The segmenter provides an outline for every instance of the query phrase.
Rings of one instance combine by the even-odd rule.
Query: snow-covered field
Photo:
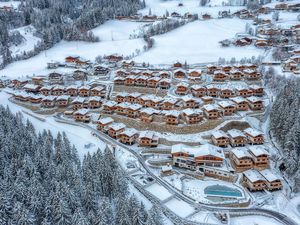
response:
[[[212,214],[214,213],[203,211],[202,211],[198,213],[189,218],[192,222],[193,221],[201,223],[219,224],[220,224],[220,221]]]
[[[86,129],[79,127],[57,122],[54,120],[52,116],[48,117],[46,116],[36,115],[40,118],[45,119],[45,122],[42,121],[24,113],[23,114],[25,119],[29,119],[33,124],[37,132],[42,132],[44,129],[49,130],[55,135],[59,132],[65,132],[70,140],[71,144],[74,144],[78,151],[80,159],[83,159],[83,156],[89,152],[91,153],[95,152],[99,148],[104,150],[105,144],[95,137],[92,136],[90,132]],[[21,111],[21,110],[32,113],[28,110],[10,102],[8,99],[11,96],[3,91],[0,91],[0,103],[5,106],[8,105],[12,112],[16,113]]]
[[[110,41],[103,42],[91,43],[74,41],[72,42],[61,41],[61,42],[50,49],[42,52],[36,56],[29,59],[16,62],[9,65],[4,69],[0,71],[0,76],[5,75],[11,78],[20,77],[20,76],[37,74],[40,75],[50,73],[46,70],[47,62],[52,60],[59,61],[64,61],[64,58],[70,55],[79,55],[87,59],[94,61],[97,56],[101,55],[105,55],[117,53],[126,56],[134,53],[136,49],[142,49],[145,43],[142,39],[136,39],[132,40]]]
[[[146,0],[146,6],[148,6],[144,9],[140,10],[140,13],[148,15],[150,8],[153,15],[161,16],[165,14],[167,10],[169,13],[176,12],[182,14],[189,12],[190,13],[196,13],[202,15],[200,14],[208,13],[212,15],[213,17],[217,17],[218,16],[218,12],[224,10],[229,10],[232,12],[238,11],[244,7],[234,6],[223,6],[222,8],[222,3],[225,2],[229,2],[225,0],[224,1],[220,0],[214,0],[209,3],[208,6],[202,7],[199,5],[200,1],[198,0],[183,0],[185,1],[179,0],[164,1],[160,0]],[[183,2],[183,6],[179,7],[178,4]]]
[[[174,198],[172,199],[166,203],[165,204],[170,210],[174,212],[181,217],[186,217],[193,213],[195,210],[192,206],[185,202],[181,200]]]
[[[145,189],[162,201],[165,200],[171,196],[173,195],[167,190],[167,189],[160,185],[156,183],[155,183]]]
[[[213,62],[218,61],[219,57],[222,57],[226,59],[230,59],[235,56],[237,60],[246,57],[258,56],[264,53],[264,51],[253,46],[249,46],[241,48],[239,47],[231,47],[225,48],[220,46],[219,41],[229,38],[234,38],[236,33],[244,32],[245,30],[246,21],[235,18],[233,19],[224,19],[220,20],[216,19],[205,21],[196,21],[174,30],[168,33],[154,37],[155,41],[153,49],[150,50],[135,58],[136,61],[141,62],[149,62],[153,64],[160,64],[171,63],[178,61],[190,63]]]
[[[26,26],[11,30],[11,32],[17,31],[21,32],[20,33],[24,38],[24,39],[22,43],[18,45],[14,45],[10,47],[11,53],[12,51],[12,56],[20,55],[21,54],[25,52],[28,52],[34,49],[34,47],[41,39],[33,35],[36,30],[35,29],[33,26]]]
[[[231,218],[231,225],[246,225],[244,224],[251,225],[281,225],[283,224],[274,219],[270,218],[266,219],[266,217],[260,216],[242,216],[244,217],[239,217]]]
[[[102,25],[97,27],[97,28],[91,30],[94,34],[96,36],[100,38],[100,41],[111,41],[128,40],[132,34],[137,33],[140,29],[143,26],[148,23],[141,22],[123,21],[115,20],[111,20],[106,22]]]

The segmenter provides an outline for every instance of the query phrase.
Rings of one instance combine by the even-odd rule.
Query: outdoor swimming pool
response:
[[[239,198],[243,197],[243,195],[241,191],[237,189],[228,187],[224,185],[211,185],[213,186],[209,186],[204,189],[204,193],[208,196],[229,197],[232,198]]]

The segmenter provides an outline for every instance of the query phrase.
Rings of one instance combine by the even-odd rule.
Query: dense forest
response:
[[[10,110],[0,106],[0,224],[15,225],[91,225],[159,225],[163,223],[161,216],[157,209],[153,207],[149,212],[144,206],[134,195],[130,195],[126,177],[108,148],[103,153],[99,150],[93,155],[87,154],[81,163],[78,157],[76,148],[72,146],[66,135],[58,133],[57,137],[53,137],[50,131],[45,131],[37,134],[32,124],[28,121],[24,124],[24,119],[21,114],[13,115]]]
[[[282,150],[283,156],[281,167],[280,167],[290,179],[293,183],[292,184],[294,192],[300,192],[300,83],[299,79],[293,79],[291,78],[284,82],[280,79],[276,86],[279,88],[278,94],[272,108],[270,116],[270,130],[277,143],[279,144]],[[275,85],[272,86],[275,88]]]
[[[138,0],[59,0],[25,0],[27,1],[22,1],[17,11],[0,12],[0,28],[1,32],[0,37],[0,68],[5,66],[13,60],[18,60],[19,59],[28,58],[36,54],[42,50],[48,49],[63,39],[69,41],[73,40],[94,41],[99,41],[89,30],[118,15],[129,15],[136,14],[137,10],[145,6],[145,2]],[[14,40],[13,36],[8,34],[9,29],[27,25],[33,25],[37,31],[35,35],[40,37],[42,41],[36,45],[34,50],[23,55],[15,59],[12,58],[9,51],[9,47]]]

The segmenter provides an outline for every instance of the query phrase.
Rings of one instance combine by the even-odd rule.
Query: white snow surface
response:
[[[185,202],[181,200],[174,198],[164,204],[172,211],[181,217],[186,217],[193,213],[195,210],[192,206]]]
[[[229,47],[221,47],[219,41],[229,38],[234,38],[237,33],[243,33],[245,30],[246,21],[235,18],[231,19],[221,19],[223,20],[214,19],[206,21],[197,21],[193,22],[162,35],[154,36],[154,47],[148,51],[134,58],[136,62],[148,62],[154,64],[160,64],[173,63],[177,61],[192,63],[214,62],[219,60],[219,56],[229,60],[233,57],[240,59],[244,57],[250,58],[253,56],[258,56],[264,53],[264,51],[253,46],[247,46],[242,48],[233,46]]]
[[[147,192],[148,191],[159,199],[163,201],[164,200],[168,198],[173,195],[167,190],[167,189],[157,183],[155,183],[146,188]]]
[[[242,217],[235,217],[231,218],[231,225],[246,225],[244,224],[251,225],[281,225],[283,224],[276,220],[271,218],[267,218],[263,216],[244,216]]]

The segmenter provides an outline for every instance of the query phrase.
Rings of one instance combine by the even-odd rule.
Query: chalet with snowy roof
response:
[[[90,114],[88,109],[80,109],[78,110],[73,113],[73,119],[74,117],[75,121],[82,122],[88,122],[86,123],[90,122],[91,115]]]
[[[168,164],[161,167],[161,176],[168,176],[173,174],[173,170],[172,166],[168,163]]]
[[[240,37],[242,38],[238,38],[234,40],[234,44],[237,46],[246,46],[251,44],[252,43],[252,39],[250,39],[246,37]]]
[[[20,88],[26,85],[29,81],[28,79],[24,78],[15,78],[17,79],[13,79],[11,83],[12,83],[13,87],[18,88]]]
[[[65,87],[61,85],[55,85],[52,90],[52,95],[59,96],[66,94],[65,93]]]
[[[40,93],[45,96],[51,95],[52,93],[53,86],[45,86],[40,89]]]
[[[189,77],[199,78],[201,75],[201,70],[189,70],[188,73]]]
[[[138,143],[139,147],[157,147],[157,146],[159,142],[159,138],[154,132],[150,131],[143,131],[139,133]]]
[[[43,85],[45,78],[46,77],[40,76],[35,76],[30,79],[32,79],[32,83],[36,85]]]
[[[235,69],[231,69],[229,73],[229,78],[232,80],[241,80],[243,76],[243,73],[239,70]]]
[[[142,107],[140,104],[130,104],[127,109],[127,116],[131,118],[135,118],[139,117],[139,114]]]
[[[218,67],[215,65],[209,64],[209,66],[208,64],[206,68],[207,70],[208,75],[209,74],[213,74],[217,69],[218,71]]]
[[[48,75],[48,80],[50,84],[63,84],[64,82],[63,75],[59,73],[55,72],[51,73]]]
[[[247,100],[249,104],[251,110],[262,110],[264,107],[263,100],[260,98],[253,96],[249,97],[248,96]]]
[[[176,105],[179,101],[178,99],[174,98],[167,98],[165,99],[164,99],[161,105],[161,108],[164,110],[170,110],[175,109]]]
[[[228,73],[229,73],[232,68],[232,66],[230,65],[222,65],[221,68],[221,70],[227,74]]]
[[[93,74],[96,75],[105,75],[109,73],[110,71],[110,69],[105,65],[94,65],[93,70]]]
[[[276,4],[274,8],[277,10],[287,10],[288,8],[288,4],[284,3],[280,3]]]
[[[263,132],[260,131],[256,129],[252,128],[248,128],[244,130],[244,134],[245,134],[250,144],[255,145],[259,144],[263,144],[264,142],[264,137]]]
[[[205,104],[213,104],[214,102],[214,98],[210,96],[203,96],[202,98],[201,96],[201,101]]]
[[[56,102],[57,106],[61,107],[65,107],[68,106],[70,98],[69,96],[65,95],[60,95],[62,96],[58,96],[56,100]]]
[[[35,93],[39,93],[41,88],[41,87],[40,85],[30,84],[27,83],[27,84],[23,86],[23,88],[26,92]]]
[[[74,71],[72,77],[76,80],[87,80],[88,72],[85,72],[87,71],[77,69],[77,70]]]
[[[198,123],[203,120],[203,111],[200,109],[194,109],[189,108],[182,110],[182,116],[187,124],[194,124]]]
[[[181,167],[194,170],[199,166],[213,166],[218,167],[222,166],[225,159],[225,157],[223,151],[218,147],[207,143],[207,144],[202,145],[198,146],[189,146],[182,144],[173,145],[171,149],[172,158],[173,164],[174,166]]]
[[[202,15],[202,19],[205,20],[211,19],[211,15],[207,13],[206,13]]]
[[[97,125],[97,129],[103,132],[104,132],[106,131],[106,127],[114,122],[114,120],[110,117],[103,117],[101,118],[96,121]]]
[[[235,104],[231,101],[221,101],[217,103],[220,109],[222,115],[225,116],[231,116],[235,113],[236,109],[236,108]]]
[[[238,96],[247,97],[252,95],[252,91],[253,90],[249,89],[249,87],[242,85],[238,85],[240,86],[237,86],[233,89],[235,89],[235,94]]]
[[[238,111],[245,111],[249,110],[249,106],[248,103],[245,98],[239,96],[237,97],[231,98],[231,99],[235,104],[237,112]]]
[[[175,92],[177,95],[186,95],[188,93],[189,89],[189,85],[186,83],[180,83],[178,84],[177,84]]]
[[[260,48],[264,48],[270,46],[269,42],[265,39],[257,39],[254,44],[256,47]]]
[[[257,85],[253,84],[255,85],[250,85],[249,87],[252,92],[253,97],[254,96],[261,97],[264,95],[264,88],[261,86]]]
[[[267,168],[269,165],[269,154],[263,146],[250,146],[249,148],[249,152],[253,159],[253,162],[256,167],[261,168]]]
[[[159,111],[155,109],[151,108],[142,108],[139,113],[139,117],[141,121],[148,123],[152,122],[153,120],[154,115],[159,113]]]
[[[205,87],[201,85],[192,85],[191,88],[191,92],[194,97],[202,97],[206,95],[206,87]]]
[[[102,102],[101,97],[97,96],[91,96],[91,98],[90,96],[88,100],[87,100],[89,108],[92,109],[100,108],[102,104]]]
[[[85,99],[81,97],[76,97],[72,102],[72,106],[73,110],[77,110],[85,107],[84,106]]]
[[[219,96],[220,88],[216,85],[214,85],[210,84],[212,85],[207,85],[206,87],[207,91],[207,95],[211,97],[217,97]]]
[[[123,57],[119,55],[115,54],[113,54],[111,55],[105,56],[104,59],[110,62],[118,62],[123,60]]]
[[[147,86],[147,82],[148,78],[149,77],[145,76],[141,75],[143,76],[138,76],[135,80],[135,86],[146,87]]]
[[[231,87],[227,86],[222,86],[220,89],[219,93],[219,97],[227,99],[235,96],[235,94]]]
[[[166,124],[171,125],[178,125],[180,121],[180,112],[175,110],[169,110],[164,112],[164,119]]]
[[[125,102],[123,102],[116,105],[116,107],[115,112],[120,115],[127,116],[127,110],[130,104],[131,103]]]
[[[125,128],[125,130],[118,135],[118,138],[121,143],[128,145],[133,145],[136,141],[137,137],[138,139],[138,134],[137,130],[136,130],[132,128]]]
[[[244,70],[244,75],[246,79],[251,80],[255,80],[259,78],[260,78],[260,73],[257,72],[257,71],[249,69],[245,69],[247,70]]]
[[[139,102],[139,98],[142,94],[138,92],[131,92],[133,93],[128,93],[128,95],[126,97],[126,102],[133,103],[137,103]]]
[[[111,137],[116,139],[119,135],[120,134],[125,130],[126,126],[125,124],[121,123],[115,123],[115,122],[107,126],[108,131],[108,135]]]
[[[13,95],[16,100],[21,101],[28,101],[30,97],[30,94],[25,92],[21,92],[17,91],[19,92],[14,92]]]
[[[230,145],[233,147],[239,147],[244,146],[248,143],[246,135],[241,131],[236,129],[232,129],[227,131],[229,139]]]
[[[91,88],[90,86],[82,86],[78,88],[79,96],[82,97],[86,97],[90,96],[90,92]]]
[[[166,78],[164,78],[160,80],[159,83],[159,88],[162,89],[169,89],[171,85],[171,80]]]
[[[230,159],[235,169],[239,171],[239,172],[242,171],[248,170],[253,168],[253,162],[252,157],[246,148],[233,148],[230,153]]]
[[[119,92],[118,94],[117,92],[115,99],[117,103],[119,103],[126,102],[126,98],[128,95],[128,93],[126,92]]]
[[[294,55],[290,57],[290,59],[297,63],[300,63],[300,54],[296,54],[298,55]]]
[[[221,130],[215,130],[217,131],[213,131],[211,135],[211,140],[213,144],[219,147],[227,147],[229,144],[229,138],[225,132]]]
[[[160,71],[158,75],[159,77],[163,79],[167,79],[171,77],[170,72],[168,71]]]
[[[265,178],[266,182],[265,181],[266,187],[266,189],[269,191],[278,190],[282,189],[282,180],[279,176],[275,174],[269,169],[265,169],[258,172]]]
[[[212,104],[206,104],[208,105],[204,105],[203,108],[204,116],[205,114],[206,118],[211,119],[216,119],[220,118],[220,110],[216,105]]]
[[[178,62],[177,62],[173,64],[174,69],[175,68],[179,68],[183,67],[182,63]]]
[[[224,72],[220,70],[216,70],[218,71],[214,71],[213,76],[213,81],[224,82],[228,77],[228,75]]]
[[[248,188],[251,191],[261,191],[265,188],[266,184],[265,185],[266,180],[257,170],[251,169],[243,172],[243,182],[244,186]]]
[[[68,56],[65,58],[65,62],[68,63],[75,63],[78,58],[79,60],[79,56]]]
[[[283,63],[282,67],[284,72],[292,72],[297,69],[298,65],[298,64],[295,60],[289,59],[287,61]]]
[[[192,97],[191,96],[187,96],[187,95],[181,98],[182,99],[181,103],[182,101],[182,108],[198,108],[199,106],[199,101],[198,101]]]
[[[106,91],[104,86],[95,86],[97,87],[92,87],[94,88],[90,89],[90,96],[95,96],[99,97],[104,98],[106,94]]]
[[[122,67],[125,68],[129,68],[135,65],[135,62],[132,60],[126,60],[122,61]]]
[[[136,76],[134,75],[130,75],[126,77],[124,83],[124,85],[130,86],[134,86],[135,84]]]
[[[146,100],[144,105],[147,107],[151,107],[157,109],[159,109],[162,101],[163,101],[163,98],[156,96],[154,96],[150,95],[149,97],[148,95],[149,99],[147,101]]]
[[[149,77],[148,78],[153,76],[154,72],[155,71],[148,70],[144,70],[146,71],[142,71],[141,74],[143,76]]]
[[[148,79],[147,82],[147,87],[153,88],[157,88],[159,84],[159,81],[162,79],[159,77],[152,77]]]
[[[42,107],[49,108],[51,108],[55,106],[56,98],[56,96],[48,96],[44,97],[41,101],[41,103]]]
[[[114,84],[119,85],[124,85],[125,83],[126,78],[118,76],[114,78]]]
[[[28,101],[34,104],[42,103],[41,102],[41,101],[43,98],[44,97],[40,95],[30,94],[27,99],[30,100]]]
[[[118,103],[114,101],[108,101],[104,103],[103,106],[103,112],[109,114],[115,113],[113,112],[117,109],[117,105]]]
[[[185,70],[181,68],[177,68],[179,69],[174,70],[173,74],[174,78],[182,79],[186,77],[187,74]]]

